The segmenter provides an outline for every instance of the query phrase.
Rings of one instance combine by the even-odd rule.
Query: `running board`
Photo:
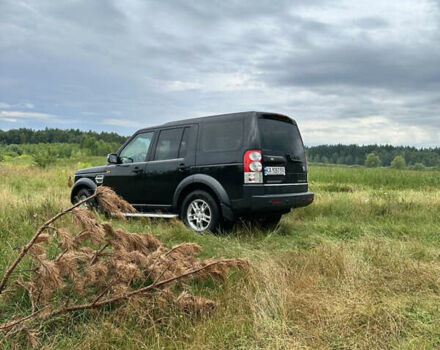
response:
[[[176,218],[179,216],[176,214],[167,214],[149,213],[124,213],[124,216],[129,217],[142,217],[161,218]]]

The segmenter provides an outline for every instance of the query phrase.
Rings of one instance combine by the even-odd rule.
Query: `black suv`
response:
[[[257,221],[266,226],[276,225],[282,216],[292,208],[306,206],[313,202],[314,194],[308,191],[307,163],[301,136],[295,121],[284,115],[260,112],[243,112],[177,121],[154,127],[139,130],[123,145],[117,153],[108,155],[108,165],[80,170],[75,173],[75,182],[71,194],[72,204],[87,197],[100,185],[109,186],[138,210],[137,214],[126,214],[130,216],[167,217],[179,217],[194,231],[213,231],[222,225],[232,223],[239,217]]]

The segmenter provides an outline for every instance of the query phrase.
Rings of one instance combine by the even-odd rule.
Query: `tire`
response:
[[[278,225],[282,217],[282,214],[272,214],[274,215],[270,215],[262,219],[261,223],[261,227],[264,229],[270,230],[274,230]]]
[[[251,225],[264,230],[274,230],[278,225],[281,219],[283,214],[277,213],[272,213],[274,214],[270,214],[262,216],[256,216],[246,217],[245,220],[251,224]]]
[[[182,204],[180,216],[188,228],[198,233],[209,231],[215,234],[219,228],[221,220],[221,216],[219,206],[213,197],[205,191],[201,190],[196,190],[187,195]]]
[[[75,196],[73,201],[74,203],[75,204],[85,199],[93,194],[93,190],[92,190],[89,188],[81,188],[77,193]],[[97,204],[95,200],[93,198],[91,201],[87,202],[80,206],[87,209],[96,208]]]

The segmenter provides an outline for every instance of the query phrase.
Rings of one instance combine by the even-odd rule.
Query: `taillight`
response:
[[[262,155],[260,150],[252,150],[246,152],[244,156],[244,183],[263,183],[263,171],[262,173],[263,168],[261,160],[262,160]]]

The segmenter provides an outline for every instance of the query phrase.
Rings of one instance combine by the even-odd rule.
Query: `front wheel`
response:
[[[73,200],[73,204],[75,204],[91,196],[94,192],[94,191],[88,188],[81,188],[76,195]],[[91,209],[95,207],[96,207],[96,201],[93,199],[89,201],[84,203],[79,207],[81,207],[87,209]]]
[[[219,207],[213,197],[208,193],[201,190],[196,191],[192,192],[184,199],[180,215],[186,226],[196,232],[200,233],[206,231],[217,232],[221,218]]]

